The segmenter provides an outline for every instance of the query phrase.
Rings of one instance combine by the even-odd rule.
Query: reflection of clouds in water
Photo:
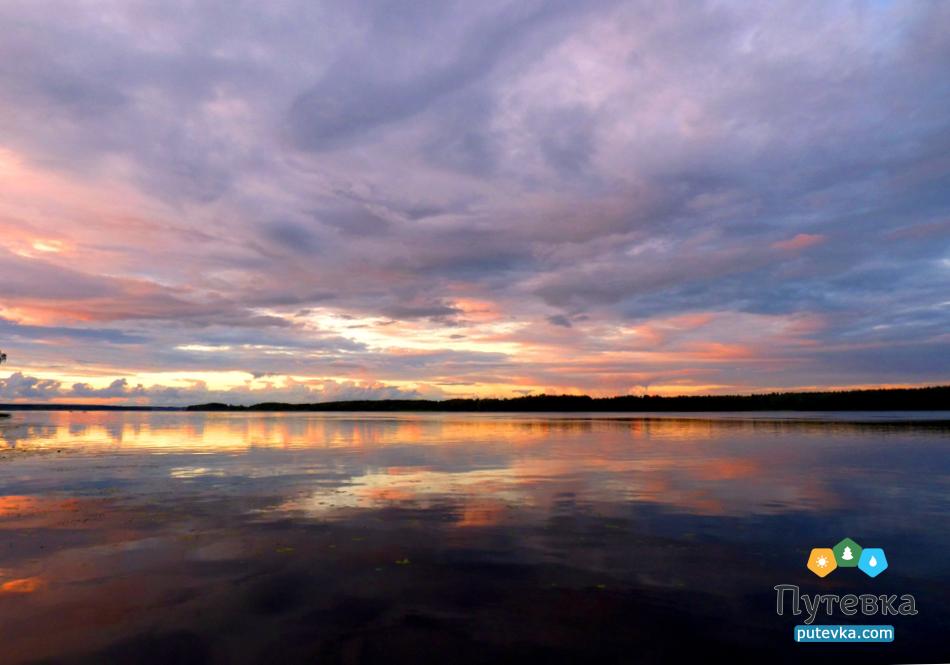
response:
[[[833,508],[840,505],[835,496],[811,477],[768,473],[763,465],[741,460],[701,460],[687,461],[671,458],[644,461],[608,459],[575,460],[569,461],[513,457],[503,466],[475,471],[400,468],[397,473],[366,473],[353,475],[349,481],[338,486],[327,486],[293,498],[274,508],[272,512],[297,512],[328,517],[339,508],[376,508],[396,504],[409,504],[420,509],[450,502],[465,514],[488,502],[519,509],[521,519],[531,510],[539,520],[556,508],[565,496],[573,496],[583,503],[596,506],[600,512],[611,513],[614,506],[635,503],[654,503],[671,510],[696,514],[721,515],[765,514],[796,510],[813,510]],[[502,511],[494,510],[495,519],[501,519]],[[727,473],[723,476],[718,475],[724,466]],[[744,475],[734,476],[738,468]]]
[[[74,445],[191,451],[208,450],[241,450],[258,447],[340,447],[351,448],[398,443],[440,445],[497,441],[526,446],[576,440],[585,435],[596,437],[571,454],[585,455],[605,438],[614,444],[623,441],[643,442],[654,440],[692,446],[717,445],[732,436],[744,439],[757,435],[766,438],[792,434],[846,436],[861,431],[882,434],[892,425],[868,423],[793,421],[746,414],[742,420],[730,413],[711,418],[701,415],[685,418],[632,415],[627,417],[542,414],[391,414],[384,413],[216,414],[172,412],[16,412],[10,423],[0,424],[0,438],[10,445],[28,439],[35,445]]]
[[[28,578],[23,578],[7,580],[0,583],[0,596],[5,595],[11,595],[28,594],[33,593],[41,589],[45,586],[45,581],[40,577],[30,577]]]
[[[225,471],[220,469],[210,469],[206,467],[176,467],[169,470],[169,476],[172,478],[195,478],[211,476],[218,477],[224,477],[227,475]]]
[[[64,642],[75,638],[74,651],[83,653],[101,635],[151,634],[169,616],[206,635],[225,625],[233,636],[257,630],[273,635],[334,635],[323,619],[376,603],[388,618],[431,610],[431,617],[468,616],[474,599],[494,608],[490,626],[523,625],[542,611],[540,626],[595,626],[600,637],[659,615],[668,628],[670,608],[683,608],[700,626],[713,614],[695,608],[697,599],[712,598],[717,612],[730,607],[729,621],[750,619],[747,634],[758,634],[762,590],[797,574],[810,577],[798,550],[802,543],[824,542],[827,533],[863,534],[906,562],[901,571],[940,617],[940,589],[931,584],[942,573],[946,514],[945,431],[735,422],[560,419],[536,415],[446,415],[18,413],[14,424],[29,446],[54,451],[47,455],[10,455],[0,465],[0,544],[0,590],[0,625],[16,640],[4,642],[4,663],[15,652],[27,663],[65,651]],[[617,622],[608,627],[596,609],[615,602]]]
[[[497,414],[257,414],[41,412],[17,414],[2,434],[9,446],[26,441],[30,446],[78,451],[52,485],[92,492],[106,485],[140,493],[210,492],[276,496],[281,509],[325,515],[342,508],[368,508],[397,504],[425,506],[451,500],[461,513],[476,506],[513,504],[543,513],[556,507],[559,496],[572,495],[581,503],[613,511],[612,505],[655,504],[667,510],[703,515],[745,515],[847,508],[859,500],[877,502],[867,489],[882,460],[900,454],[895,444],[914,445],[934,434],[925,430],[768,420],[667,419]],[[914,497],[912,472],[889,480],[890,492],[897,502]],[[932,450],[917,445],[915,456],[901,458],[902,467],[936,468]],[[30,483],[17,478],[17,493],[30,493]],[[139,460],[134,466],[117,461],[128,454]],[[119,455],[106,467],[98,462]],[[500,511],[482,511],[499,519]]]
[[[331,516],[334,511],[343,508],[378,508],[407,503],[414,508],[424,508],[449,502],[466,506],[486,502],[485,496],[500,504],[516,503],[523,508],[534,506],[535,498],[528,485],[522,482],[514,469],[506,468],[472,471],[436,471],[429,469],[408,470],[401,466],[396,473],[368,473],[352,477],[349,482],[338,487],[327,487],[290,499],[267,512],[273,515],[290,512],[302,512],[309,515]]]
[[[0,441],[4,442],[8,448],[15,448],[20,444],[27,441],[32,443],[41,442],[47,443],[61,435],[58,428],[51,424],[36,424],[14,422],[0,423]]]

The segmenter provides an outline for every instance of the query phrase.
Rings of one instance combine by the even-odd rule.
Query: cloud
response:
[[[467,392],[514,394],[527,390],[625,391],[651,380],[686,389],[936,381],[949,378],[925,359],[947,349],[950,236],[950,160],[948,7],[945,3],[775,3],[754,7],[708,2],[650,6],[606,1],[395,3],[371,0],[327,5],[291,0],[236,7],[223,0],[194,5],[43,1],[0,5],[0,24],[18,26],[0,41],[0,332],[2,345],[26,376],[92,372],[112,378],[164,372],[277,374],[317,381],[445,382]],[[710,312],[716,320],[682,338],[667,322]],[[643,349],[631,329],[651,332],[656,349]],[[747,338],[752,333],[785,347],[770,352]],[[135,399],[173,399],[171,393],[148,393]],[[821,321],[791,332],[781,326]],[[474,313],[465,302],[489,303]]]
[[[344,146],[381,127],[407,119],[424,111],[443,98],[484,78],[532,39],[535,32],[554,21],[579,12],[578,4],[559,0],[546,2],[528,2],[499,6],[491,16],[480,16],[458,3],[453,10],[435,3],[420,3],[411,8],[384,3],[367,5],[370,18],[364,39],[373,44],[373,50],[355,49],[338,57],[315,86],[295,99],[290,110],[289,123],[294,140],[306,149],[320,151]],[[424,32],[431,36],[427,42],[416,41]]]
[[[792,251],[804,249],[820,244],[826,240],[825,236],[818,234],[812,234],[800,233],[787,240],[778,241],[771,244],[772,248],[783,250]]]
[[[127,332],[105,328],[84,328],[57,326],[45,326],[23,325],[0,317],[0,333],[6,339],[16,338],[22,340],[49,342],[73,342],[78,341],[101,342],[120,345],[137,344],[142,343],[147,339],[140,335],[131,334]]]
[[[98,388],[86,383],[75,383],[68,385],[56,380],[42,379],[16,372],[5,379],[0,379],[0,399],[12,401],[49,402],[102,402],[131,405],[140,404],[156,404],[168,406],[185,406],[191,404],[218,402],[242,405],[271,401],[303,403],[350,400],[411,399],[425,396],[431,397],[441,393],[437,388],[428,387],[424,390],[400,388],[376,382],[338,381],[302,382],[286,377],[282,380],[265,381],[257,386],[251,384],[222,390],[209,389],[205,383],[196,381],[185,387],[157,384],[146,387],[140,384],[132,385],[124,378],[114,380],[107,386]]]
[[[0,379],[0,398],[15,400],[22,399],[41,401],[47,401],[59,395],[61,385],[59,381],[47,379],[41,379],[31,376],[26,376],[17,371],[5,379]]]

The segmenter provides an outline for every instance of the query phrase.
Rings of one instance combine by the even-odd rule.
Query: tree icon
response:
[[[845,538],[832,548],[839,567],[857,567],[858,563],[863,551],[861,546],[850,538]]]

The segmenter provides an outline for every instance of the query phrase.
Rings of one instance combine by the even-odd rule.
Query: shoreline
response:
[[[0,404],[0,411],[40,411],[247,412],[425,412],[458,413],[683,413],[842,412],[885,412],[950,411],[950,385],[917,388],[890,388],[837,391],[777,392],[756,394],[660,396],[656,395],[621,395],[610,397],[593,397],[586,395],[533,395],[510,398],[456,398],[440,400],[410,399],[380,400],[348,400],[312,403],[263,402],[250,405],[231,404],[215,402],[182,406],[152,406],[109,404],[54,404],[18,403]]]

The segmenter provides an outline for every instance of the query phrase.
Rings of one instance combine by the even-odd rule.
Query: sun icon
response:
[[[838,567],[832,550],[828,548],[814,548],[810,554],[807,563],[807,568],[819,577],[824,577],[832,572]]]

